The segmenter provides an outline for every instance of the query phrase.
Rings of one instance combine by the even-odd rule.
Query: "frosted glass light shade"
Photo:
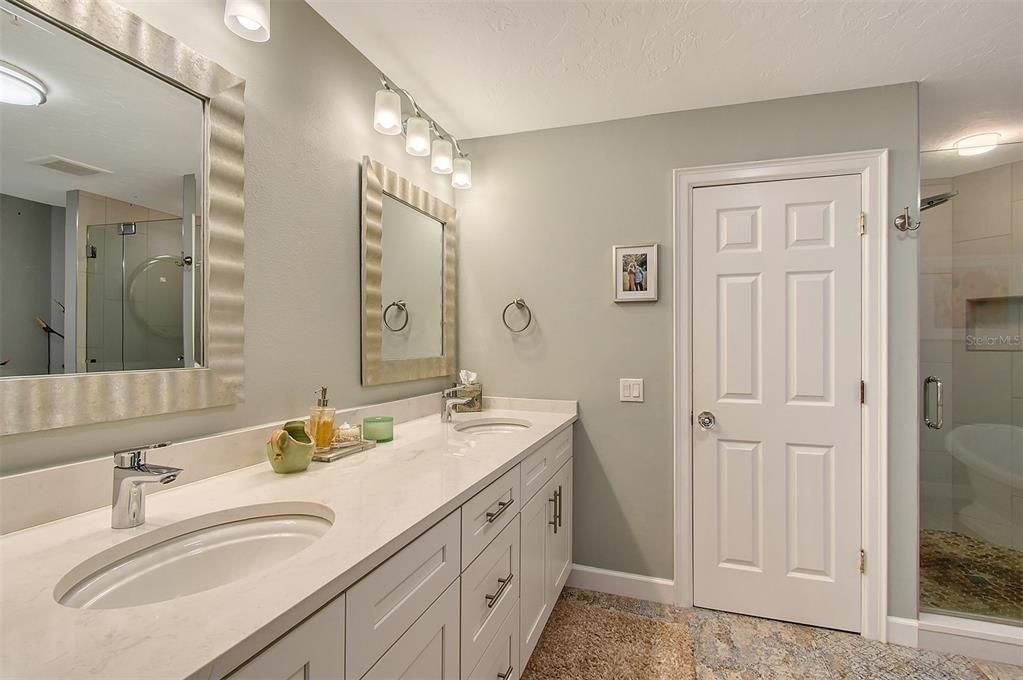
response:
[[[40,81],[27,72],[7,62],[0,61],[0,102],[10,104],[28,106],[42,105],[46,100],[46,89]]]
[[[472,187],[471,176],[471,161],[467,158],[455,158],[453,163],[452,186],[457,189],[468,189]]]
[[[224,19],[225,25],[233,32],[241,37],[254,42],[267,42],[270,37],[270,21],[268,7],[268,0],[226,0]]]
[[[385,88],[376,91],[374,114],[374,129],[381,134],[390,135],[398,135],[402,132],[401,115],[401,105],[400,96],[394,91]]]
[[[970,156],[983,154],[995,149],[1000,141],[1000,133],[984,133],[971,136],[961,139],[955,143],[956,150],[959,156]]]
[[[439,139],[433,140],[431,162],[431,169],[434,173],[443,174],[451,174],[453,170],[453,147],[451,142],[445,139]]]
[[[425,156],[430,155],[430,127],[427,120],[417,116],[407,119],[406,136],[406,150],[410,155],[417,156]]]

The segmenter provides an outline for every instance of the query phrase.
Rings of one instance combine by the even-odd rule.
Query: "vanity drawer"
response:
[[[573,426],[569,425],[536,451],[523,460],[520,465],[521,473],[521,488],[523,500],[527,502],[537,493],[564,463],[572,456],[573,438]]]
[[[518,514],[462,574],[461,585],[461,660],[462,676],[466,677],[476,666],[488,646],[517,602],[519,590],[519,519]]]
[[[517,602],[509,614],[482,656],[476,667],[468,676],[466,680],[518,680],[521,673],[519,666],[519,603]]]
[[[401,636],[460,574],[460,514],[455,511],[405,547],[350,588],[347,592],[346,623],[346,678],[360,679],[396,640]]]
[[[461,511],[462,542],[461,547],[462,568],[465,569],[504,528],[518,512],[521,506],[520,489],[520,473],[517,465],[477,494],[462,506]]]

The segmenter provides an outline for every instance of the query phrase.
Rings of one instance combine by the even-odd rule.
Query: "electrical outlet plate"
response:
[[[621,378],[619,382],[619,397],[621,402],[644,402],[644,383],[643,379],[627,378]]]

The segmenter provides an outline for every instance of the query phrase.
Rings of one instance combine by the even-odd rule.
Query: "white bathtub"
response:
[[[960,521],[978,536],[993,543],[1023,550],[1023,428],[1011,425],[991,424],[972,424],[956,427],[946,436],[946,447],[951,454],[966,466],[972,491],[972,502],[958,513]]]

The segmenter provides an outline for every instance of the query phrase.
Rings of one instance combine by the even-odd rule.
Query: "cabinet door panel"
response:
[[[520,650],[519,667],[524,668],[536,644],[549,615],[551,605],[545,572],[548,529],[552,529],[548,522],[552,520],[554,506],[546,489],[542,489],[525,506],[520,515],[520,628]]]
[[[363,680],[459,680],[459,581],[456,580],[398,640],[363,677]]]
[[[571,571],[572,560],[572,467],[571,458],[552,478],[549,487],[550,495],[558,497],[558,505],[557,532],[553,526],[547,534],[547,545],[545,553],[547,562],[545,573],[548,590],[548,600],[554,605]]]
[[[341,595],[230,675],[228,680],[336,680],[343,677],[344,663],[344,650],[345,596]]]

